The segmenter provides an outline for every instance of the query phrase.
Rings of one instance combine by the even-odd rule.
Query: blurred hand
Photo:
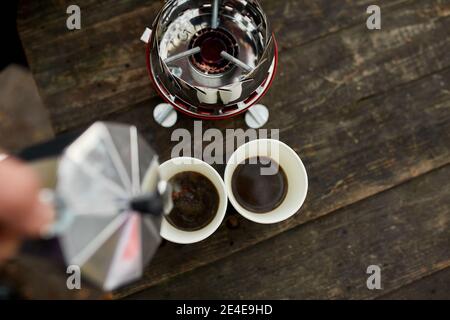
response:
[[[4,160],[0,160],[0,263],[13,256],[19,247],[22,240],[28,237],[38,237],[42,229],[52,221],[54,214],[53,210],[49,205],[42,203],[39,199],[40,184],[37,175],[32,169],[16,159],[10,157]]]

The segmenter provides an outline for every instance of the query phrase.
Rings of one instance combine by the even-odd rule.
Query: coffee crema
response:
[[[281,166],[271,158],[265,157],[254,157],[245,160],[237,166],[233,174],[231,183],[233,194],[237,201],[244,209],[256,213],[267,213],[279,207],[286,197],[288,189],[288,181],[285,173]],[[272,175],[262,175],[262,169],[275,173]]]
[[[172,197],[174,207],[166,218],[167,221],[176,228],[185,231],[194,231],[202,229],[210,223],[214,218],[217,212],[220,200],[218,191],[212,182],[206,177],[198,172],[186,171],[177,174],[168,181],[173,186]]]

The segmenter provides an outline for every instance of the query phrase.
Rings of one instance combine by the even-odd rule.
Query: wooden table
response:
[[[366,0],[342,1],[316,0],[262,0],[279,43],[280,57],[279,69],[274,84],[262,102],[270,108],[271,118],[265,128],[280,128],[280,140],[289,144],[302,158],[308,171],[310,187],[305,205],[293,218],[275,225],[259,225],[246,220],[230,210],[221,228],[207,240],[194,245],[164,244],[140,281],[114,293],[117,298],[450,298],[450,0],[395,0],[377,1],[382,10],[382,30],[370,31],[366,28],[366,8],[374,1]],[[175,128],[163,129],[153,122],[152,110],[161,100],[152,88],[146,73],[144,47],[139,39],[145,27],[150,25],[163,1],[113,0],[108,1],[78,0],[82,15],[82,29],[69,32],[65,26],[67,7],[72,1],[24,1],[20,5],[18,27],[28,60],[56,133],[84,127],[98,119],[119,121],[136,125],[161,154],[163,160],[170,156],[172,131],[177,128],[193,129],[194,120],[181,115]],[[382,290],[367,290],[368,265],[379,265],[382,271]],[[203,123],[203,128],[245,128],[243,116],[231,120]]]

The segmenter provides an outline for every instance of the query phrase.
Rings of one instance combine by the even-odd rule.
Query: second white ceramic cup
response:
[[[308,188],[308,179],[306,170],[300,158],[295,151],[281,141],[270,139],[254,140],[241,146],[233,153],[228,162],[226,168],[224,178],[229,200],[235,209],[244,217],[252,221],[263,224],[268,224],[277,223],[287,219],[299,211],[306,197]],[[247,210],[240,205],[233,193],[232,188],[232,177],[234,172],[238,165],[246,160],[258,156],[268,157],[276,161],[284,171],[286,175],[288,183],[288,190],[284,201],[276,208],[270,212],[262,213],[257,213]]]

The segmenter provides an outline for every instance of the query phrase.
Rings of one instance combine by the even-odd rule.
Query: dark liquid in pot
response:
[[[246,159],[243,163],[239,164],[235,170],[232,177],[232,192],[238,203],[247,210],[256,213],[267,213],[277,208],[284,200],[286,196],[288,188],[288,183],[286,175],[283,169],[272,159],[265,157],[254,158]],[[261,171],[262,168],[270,169],[273,175],[263,175],[264,171]]]
[[[166,218],[168,222],[178,229],[186,231],[195,231],[201,229],[209,224],[213,219],[217,212],[220,200],[218,191],[212,182],[202,174],[188,171],[177,174],[169,180],[173,188],[172,197],[174,205],[173,209]]]

